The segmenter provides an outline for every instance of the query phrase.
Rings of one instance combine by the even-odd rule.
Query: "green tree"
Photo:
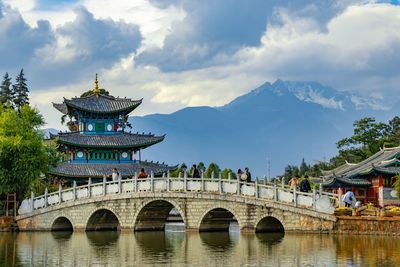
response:
[[[93,90],[89,90],[81,94],[81,97],[86,97],[94,94]],[[103,95],[110,96],[109,91],[106,90],[106,89],[100,88],[102,89],[99,89],[101,95]]]
[[[310,168],[306,163],[304,158],[303,157],[299,168],[299,175],[302,176],[306,174],[309,170]]]
[[[205,172],[205,177],[207,178],[211,178],[212,174],[213,172],[216,179],[219,175],[220,171],[221,171],[219,167],[216,163],[212,162],[208,167]]]
[[[14,104],[17,109],[21,109],[19,108],[24,105],[29,105],[29,100],[28,93],[29,91],[26,82],[27,81],[24,75],[23,69],[22,68],[20,72],[16,78],[16,84],[13,85],[13,100]]]
[[[8,105],[12,105],[13,97],[13,93],[11,89],[11,79],[8,74],[9,73],[6,73],[3,78],[3,80],[0,87],[0,102],[1,102],[3,107],[5,107]]]
[[[228,179],[229,177],[229,172],[231,176],[231,179],[237,179],[236,173],[231,169],[226,168],[222,170],[222,174],[221,174],[223,179]]]
[[[0,106],[0,193],[13,192],[17,192],[18,197],[22,197],[29,189],[32,184],[40,178],[42,174],[46,172],[50,166],[54,165],[59,161],[58,153],[54,145],[45,144],[43,140],[43,132],[38,129],[44,125],[44,120],[37,110],[27,105],[23,105],[18,112],[13,109],[6,109]]]
[[[197,166],[197,167],[200,172],[201,174],[201,172],[205,172],[206,168],[204,163],[203,162],[199,162]]]

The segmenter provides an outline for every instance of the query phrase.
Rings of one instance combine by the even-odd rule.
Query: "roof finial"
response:
[[[93,91],[96,96],[99,96],[100,92],[98,84],[98,76],[96,72],[95,85],[95,87]]]

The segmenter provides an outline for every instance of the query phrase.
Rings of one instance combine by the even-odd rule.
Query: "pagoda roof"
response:
[[[94,94],[89,96],[83,97],[77,97],[69,99],[64,98],[64,102],[60,104],[54,103],[53,102],[53,106],[58,110],[64,114],[68,114],[68,109],[71,108],[87,112],[94,113],[114,113],[125,112],[129,113],[142,103],[142,99],[138,100],[132,100],[128,98],[122,98],[104,95],[103,94],[95,95]]]
[[[346,164],[340,166],[334,169],[329,171],[325,171],[323,174],[325,178],[340,177],[344,177],[348,178],[355,177],[371,173],[374,170],[378,171],[400,162],[398,158],[400,154],[400,147],[394,147],[392,148],[384,148],[379,151],[370,157],[358,163],[350,163],[346,162]]]
[[[140,161],[142,162],[128,163],[109,163],[105,164],[101,163],[75,163],[63,162],[58,164],[57,167],[52,168],[48,173],[53,175],[62,177],[81,178],[101,178],[105,175],[107,176],[111,175],[113,168],[117,168],[118,172],[120,172],[123,177],[133,177],[135,174],[140,172],[141,168],[144,168],[146,173],[150,174],[152,171],[156,176],[161,174],[177,168],[177,166],[169,166],[165,164],[154,163],[145,161],[146,162]]]
[[[140,148],[144,148],[160,142],[164,140],[165,135],[161,136],[156,136],[152,134],[127,133],[111,134],[88,134],[77,132],[69,132],[67,133],[60,133],[57,135],[52,135],[53,138],[56,137],[59,143],[76,147],[97,148],[133,148],[137,147]]]
[[[353,179],[342,177],[332,177],[332,178],[326,181],[322,182],[323,187],[337,187],[342,186],[340,187],[350,186],[365,187],[369,187],[371,184],[371,182],[366,179],[357,179],[353,178]]]

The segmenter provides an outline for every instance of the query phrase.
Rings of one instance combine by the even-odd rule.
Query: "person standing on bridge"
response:
[[[141,168],[141,170],[138,175],[138,178],[147,178],[148,176],[144,169],[145,168]]]
[[[297,175],[295,175],[289,182],[288,184],[291,190],[292,189],[297,188],[299,182],[299,178],[301,178]]]
[[[309,192],[311,189],[310,183],[308,179],[308,175],[305,175],[304,179],[301,181],[300,186],[300,191],[303,192]]]
[[[200,178],[200,173],[196,165],[197,164],[193,164],[191,171],[191,174],[192,178]]]
[[[247,182],[251,182],[252,178],[251,180],[251,174],[248,167],[245,168],[245,173],[247,177]]]
[[[120,178],[120,174],[117,169],[118,168],[113,168],[112,171],[112,176],[111,174],[112,181],[118,181]]]

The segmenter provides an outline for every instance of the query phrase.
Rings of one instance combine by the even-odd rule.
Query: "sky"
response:
[[[0,76],[8,72],[13,78],[23,67],[31,93],[31,101],[44,115],[48,127],[61,129],[60,114],[52,107],[51,102],[62,102],[63,98],[78,96],[83,92],[93,88],[94,77],[98,72],[100,87],[109,90],[112,95],[137,99],[144,98],[143,104],[135,111],[135,115],[158,113],[170,113],[187,106],[216,106],[223,105],[265,82],[279,79],[297,81],[316,81],[343,91],[349,91],[381,100],[386,105],[392,105],[400,100],[399,88],[400,82],[400,1],[333,0],[268,0],[131,0],[0,0]]]

